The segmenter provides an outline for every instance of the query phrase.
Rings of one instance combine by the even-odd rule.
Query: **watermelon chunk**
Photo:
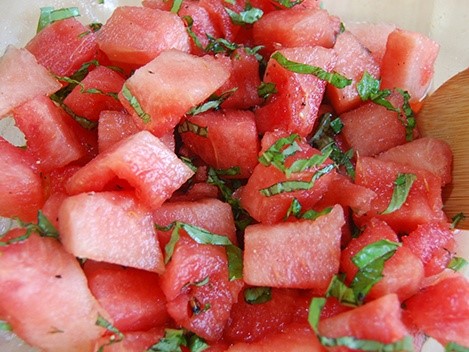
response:
[[[130,331],[145,331],[158,326],[163,326],[169,320],[169,316],[166,310],[166,299],[160,287],[160,280],[158,275],[154,273],[137,269],[124,267],[112,264],[87,260],[83,267],[91,292],[110,315],[114,326],[122,332],[126,333]]]
[[[65,251],[57,240],[49,238],[43,238],[33,234],[29,239],[8,246],[0,247],[0,315],[11,324],[15,333],[30,344],[49,351],[58,351],[62,350],[79,352],[94,351],[96,341],[106,330],[96,325],[97,320],[100,315],[110,321],[107,314],[100,306],[92,295],[88,288],[86,278],[76,258]],[[14,238],[24,234],[24,230],[18,229],[6,234],[10,238]]]
[[[182,21],[177,15],[167,11],[163,11],[146,7],[128,6],[122,6],[116,8],[111,16],[99,31],[97,41],[101,50],[105,53],[112,62],[130,64],[131,66],[138,67],[146,64],[159,55],[163,51],[172,48],[187,52],[190,50],[189,37]]]
[[[318,115],[319,108],[326,88],[326,82],[311,74],[301,74],[292,72],[282,67],[275,59],[270,59],[267,66],[264,77],[264,82],[274,83],[278,92],[269,96],[264,106],[256,110],[256,122],[260,133],[279,129],[304,136],[308,135],[312,130]],[[315,47],[303,47],[283,49],[278,51],[289,60],[318,67],[330,72],[336,63],[336,53],[332,50],[317,46]]]
[[[27,151],[36,157],[38,168],[44,172],[48,172],[66,165],[81,158],[85,155],[85,151],[73,131],[69,124],[71,118],[63,110],[55,105],[48,97],[42,96],[38,96],[13,110],[13,115],[18,126],[25,135],[27,142]]]
[[[449,342],[455,342],[465,347],[469,347],[469,302],[467,298],[469,297],[469,284],[468,279],[460,275],[456,275],[442,280],[434,285],[425,288],[405,302],[405,308],[414,324],[428,335],[436,339],[444,345]]]
[[[0,137],[0,164],[5,166],[0,168],[0,178],[2,181],[0,184],[0,216],[7,217],[18,217],[24,221],[31,221],[36,219],[37,212],[42,206],[44,199],[41,180],[35,164],[35,160],[26,151],[14,146]]]
[[[401,319],[402,313],[398,297],[394,294],[389,294],[350,311],[344,312],[330,318],[324,319],[319,322],[319,332],[326,337],[338,337],[349,336],[361,339],[371,340],[383,343],[393,343],[403,338],[409,334]],[[349,351],[345,347],[338,351]]]
[[[246,178],[250,176],[254,168],[258,163],[259,144],[257,131],[254,114],[250,111],[234,110],[225,110],[223,111],[210,111],[190,117],[185,121],[207,129],[207,134],[203,136],[189,131],[181,133],[182,140],[187,147],[209,165],[217,169],[228,169],[234,167],[238,167],[239,171],[233,178]]]
[[[346,143],[360,156],[372,156],[380,153],[398,145],[406,143],[406,130],[401,120],[404,117],[373,102],[369,102],[357,108],[349,111],[340,116],[344,126],[341,133]],[[402,97],[399,93],[394,93],[387,99],[396,107],[401,106],[403,101]]]
[[[59,228],[62,242],[66,250],[78,257],[108,262],[159,273],[164,271],[163,257],[154,228],[150,211],[139,203],[131,193],[123,192],[103,192],[99,193],[84,193],[66,198],[62,203],[59,210]]]
[[[70,76],[80,68],[83,63],[90,61],[97,56],[98,48],[95,34],[82,24],[75,18],[70,18],[53,22],[43,29],[27,43],[25,48],[32,53],[40,64],[55,74],[61,76]]]
[[[381,69],[381,88],[400,88],[409,92],[411,98],[410,102],[413,103],[419,102],[425,95],[431,82],[434,71],[434,64],[439,51],[439,45],[434,41],[421,33],[397,29],[388,36],[385,55],[384,53]]]
[[[159,136],[166,134],[174,128],[186,112],[192,107],[202,102],[218,89],[229,77],[230,73],[228,69],[211,56],[198,57],[176,50],[167,50],[146,65],[137,70],[126,82],[124,86],[129,92],[120,91],[119,98],[126,109],[131,113],[140,129],[148,130]],[[130,96],[135,98],[140,109],[135,110],[136,104]]]
[[[452,177],[452,152],[450,146],[445,141],[429,137],[423,137],[401,145],[392,148],[376,156],[378,159],[400,163],[417,168],[425,169],[441,178],[442,186],[451,183]]]
[[[338,115],[359,106],[362,102],[357,90],[357,84],[361,79],[365,71],[375,78],[379,78],[380,72],[380,68],[370,53],[358,40],[351,32],[346,31],[338,35],[334,46],[334,50],[337,54],[337,62],[333,70],[352,80],[352,84],[342,89],[336,87],[331,84],[327,84],[327,96]]]
[[[117,178],[123,179],[135,188],[137,197],[153,209],[158,208],[177,189],[193,175],[192,171],[170,150],[156,137],[146,131],[141,131],[125,139],[109,148],[87,164],[68,180],[66,187],[69,194],[75,194],[92,191],[100,191]]]
[[[425,170],[409,167],[405,165],[381,160],[369,157],[362,157],[357,160],[356,175],[356,183],[371,189],[378,195],[372,200],[371,209],[368,213],[356,218],[356,222],[361,226],[368,220],[373,217],[377,217],[387,222],[398,234],[409,233],[417,228],[418,225],[430,222],[446,222],[446,217],[442,209],[441,188],[441,183],[440,178]],[[381,214],[388,206],[390,202],[394,187],[394,183],[399,173],[408,173],[416,175],[416,179],[412,185],[408,196],[405,202],[400,208],[393,212],[386,214]]]
[[[77,115],[93,121],[98,121],[101,110],[124,110],[117,98],[117,94],[121,89],[125,80],[120,74],[115,71],[101,65],[90,71],[87,75],[81,82],[82,86],[76,86],[68,96],[64,99],[64,103]],[[107,93],[115,94],[115,96],[108,95]]]
[[[304,47],[321,46],[326,48],[330,48],[334,45],[336,36],[340,28],[340,20],[332,16],[325,10],[317,8],[311,8],[294,11],[284,10],[273,11],[265,15],[253,25],[253,36],[255,44],[265,46],[264,52],[267,57],[275,51],[283,48]]]
[[[4,54],[0,59],[0,117],[6,114],[13,108],[22,104],[38,95],[48,95],[53,93],[61,88],[61,84],[52,77],[45,68],[38,63],[33,55],[28,51],[24,49],[18,49],[10,45]]]
[[[260,286],[313,289],[317,292],[325,292],[333,275],[337,273],[339,268],[341,227],[345,222],[342,208],[336,205],[330,213],[322,216],[315,220],[304,220],[292,223],[281,223],[273,225],[266,225],[258,224],[248,226],[245,231],[244,274],[245,282],[252,285]],[[284,246],[288,243],[288,248]]]

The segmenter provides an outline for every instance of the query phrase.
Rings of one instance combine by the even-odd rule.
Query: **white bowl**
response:
[[[433,88],[437,87],[453,75],[469,66],[469,1],[464,0],[322,0],[323,6],[332,14],[339,16],[346,23],[352,21],[385,22],[395,24],[399,27],[424,33],[428,35],[440,44],[440,53],[436,63],[435,74]],[[76,6],[80,9],[82,23],[105,22],[117,5],[140,5],[141,1],[137,0],[104,0],[104,4],[99,4],[98,0],[19,0],[14,1],[2,0],[4,3],[8,1],[8,5],[3,4],[0,16],[0,55],[4,52],[7,45],[12,44],[19,47],[24,45],[35,33],[40,7],[51,6],[58,8]],[[10,333],[0,332],[0,351],[7,352],[18,352],[35,351],[23,343]],[[469,230],[459,236],[459,255],[469,259]],[[434,341],[430,340],[425,345],[423,352],[434,352],[443,351],[443,348]]]

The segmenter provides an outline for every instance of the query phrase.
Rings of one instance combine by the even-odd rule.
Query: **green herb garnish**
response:
[[[199,105],[190,109],[186,114],[193,116],[200,114],[209,110],[218,110],[223,102],[236,92],[238,88],[236,87],[226,91],[219,95],[215,94],[211,95],[206,102]]]
[[[184,133],[191,132],[199,136],[203,137],[207,137],[208,135],[208,127],[204,127],[191,122],[187,120],[184,120],[178,127],[178,132],[180,133]]]
[[[233,24],[243,26],[247,24],[253,24],[259,20],[263,16],[263,12],[261,9],[253,7],[248,3],[246,4],[245,10],[238,13],[226,7],[225,9],[229,16]]]
[[[469,347],[465,347],[454,342],[450,342],[445,345],[445,352],[469,352]]]
[[[182,4],[182,0],[173,0],[173,2],[172,6],[170,10],[170,12],[177,14],[179,11]]]
[[[37,27],[37,33],[38,33],[47,26],[57,21],[80,16],[79,8],[75,7],[56,9],[52,7],[41,7],[40,10],[40,15]]]
[[[137,98],[133,95],[125,84],[124,84],[121,91],[124,98],[126,99],[137,114],[145,124],[149,123],[151,120],[151,116],[147,113],[144,111]]]
[[[257,90],[258,92],[258,96],[261,98],[266,99],[270,96],[274,94],[278,93],[275,83],[269,82],[262,82],[260,86],[259,86]]]
[[[123,333],[121,332],[114,326],[103,317],[99,314],[95,324],[99,326],[104,328],[113,334],[110,337],[109,342],[99,347],[98,352],[103,352],[105,347],[122,341],[125,337]]]
[[[452,217],[451,227],[452,229],[457,228],[460,222],[466,219],[466,217],[464,213],[460,212],[461,213],[458,213]]]
[[[288,59],[279,52],[277,51],[270,57],[277,61],[281,66],[290,71],[301,74],[311,74],[322,80],[327,82],[338,88],[343,88],[351,84],[352,80],[347,78],[340,74],[336,72],[330,72],[326,71],[320,67],[292,61]]]
[[[251,287],[244,290],[244,300],[249,304],[260,304],[265,303],[271,300],[272,298],[272,291],[270,287]]]
[[[446,267],[454,271],[459,271],[468,265],[469,263],[465,258],[455,256],[455,257],[452,258]]]
[[[165,335],[155,344],[146,350],[145,352],[182,352],[181,346],[187,347],[192,352],[201,352],[209,348],[209,345],[200,337],[184,329],[165,329]]]
[[[407,173],[399,173],[394,183],[394,187],[392,196],[389,204],[386,210],[385,210],[380,214],[389,214],[401,208],[406,201],[412,186],[417,177],[416,175]]]

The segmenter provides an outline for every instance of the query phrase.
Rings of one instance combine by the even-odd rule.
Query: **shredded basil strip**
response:
[[[291,134],[290,136],[281,138],[279,139],[271,146],[258,158],[259,162],[265,166],[273,165],[278,169],[284,173],[286,169],[285,165],[286,158],[292,155],[301,150],[299,146],[295,141],[300,139],[299,134]]]
[[[352,82],[352,80],[347,78],[340,74],[336,72],[330,72],[326,71],[320,67],[292,61],[288,60],[284,55],[277,51],[270,57],[276,60],[281,66],[290,71],[301,74],[312,74],[318,78],[327,82],[338,88],[343,88],[350,85]]]
[[[204,48],[196,34],[194,33],[192,29],[193,25],[193,19],[191,16],[187,15],[185,16],[183,16],[182,19],[185,22],[186,26],[186,30],[189,36],[193,41],[196,46],[197,47],[203,50],[204,50]]]
[[[291,166],[285,171],[288,178],[292,173],[296,173],[304,171],[310,168],[318,166],[324,163],[329,157],[332,151],[332,148],[328,148],[321,153],[322,154],[317,154],[308,159],[299,159],[293,162]]]
[[[246,303],[251,304],[260,304],[265,303],[271,300],[272,298],[272,289],[269,287],[250,287],[244,290],[244,299]]]
[[[173,13],[177,14],[179,11],[182,4],[182,0],[173,0],[173,2],[172,6],[170,10],[171,13]]]
[[[459,271],[468,265],[469,263],[465,258],[459,257],[453,257],[448,264],[447,267],[448,268],[454,271]]]
[[[326,299],[322,297],[315,297],[311,302],[308,314],[308,322],[317,336],[321,344],[326,347],[334,347],[343,346],[352,349],[365,351],[396,352],[413,352],[413,344],[411,336],[407,336],[393,343],[382,343],[378,341],[357,338],[352,336],[347,336],[332,338],[327,337],[320,334],[318,328],[321,311],[325,305]]]
[[[103,352],[105,347],[122,341],[125,337],[123,333],[121,332],[114,326],[103,317],[99,314],[95,324],[98,326],[105,328],[107,330],[112,333],[112,334],[108,342],[99,347],[100,348],[96,351],[99,352]]]
[[[417,177],[416,175],[407,173],[399,173],[394,183],[394,187],[393,192],[390,203],[387,208],[380,214],[389,214],[395,211],[399,210],[406,201],[412,186]]]
[[[351,258],[353,263],[357,266],[358,270],[349,288],[344,282],[342,277],[335,275],[331,282],[326,293],[327,297],[332,296],[336,298],[343,304],[353,306],[357,306],[362,304],[366,296],[375,284],[379,282],[383,277],[383,273],[385,262],[393,256],[398,248],[402,244],[386,240],[381,240],[368,245],[363,248]]]
[[[146,352],[175,352],[182,351],[181,346],[187,346],[187,341],[184,335],[185,331],[184,330],[170,329],[165,329],[165,334],[163,338],[162,338],[155,344],[146,350]]]
[[[245,10],[238,13],[226,7],[225,9],[229,16],[233,24],[243,26],[247,24],[253,24],[259,20],[264,14],[262,10],[258,8],[252,7],[248,2]]]
[[[239,45],[235,43],[229,41],[223,38],[216,38],[208,34],[206,34],[207,37],[209,42],[205,48],[204,51],[208,53],[215,53],[213,54],[221,53],[225,53],[230,54],[239,47]]]
[[[80,87],[80,93],[97,94],[99,94],[109,96],[115,99],[116,100],[118,100],[118,93],[116,92],[105,92],[99,89],[95,88],[85,88],[85,87],[82,82],[66,76],[57,76],[56,74],[55,78],[60,81],[75,85]]]
[[[181,346],[187,347],[192,352],[201,352],[211,347],[202,338],[184,329],[171,329],[167,328],[165,331],[165,336],[156,343],[144,352],[182,352]]]
[[[169,262],[174,252],[175,246],[180,237],[180,230],[184,230],[194,241],[200,244],[224,246],[226,250],[228,262],[229,279],[232,280],[237,279],[242,277],[242,271],[243,267],[242,262],[242,253],[241,249],[233,245],[229,239],[226,236],[218,235],[199,227],[178,221],[176,221],[164,228],[156,227],[159,229],[167,230],[172,229],[170,240],[165,247],[165,265]]]
[[[184,133],[191,132],[202,137],[208,137],[208,127],[204,127],[191,122],[187,120],[184,120],[178,127],[178,132],[180,133]]]
[[[286,8],[291,8],[297,5],[302,3],[304,1],[302,0],[297,0],[293,1],[287,0],[271,0],[276,3],[277,3],[282,6]]]
[[[276,87],[276,84],[272,82],[262,82],[260,86],[258,87],[257,91],[260,98],[266,99],[270,96],[274,94],[278,93],[278,91]]]
[[[336,167],[332,164],[330,164],[316,171],[310,181],[293,180],[289,180],[276,183],[266,188],[260,190],[261,194],[268,197],[276,195],[283,193],[288,193],[303,190],[308,190],[312,188],[317,180],[324,175],[332,171]]]
[[[93,121],[86,118],[78,115],[74,113],[74,111],[68,106],[61,101],[57,99],[56,101],[57,97],[53,95],[49,98],[54,101],[70,116],[82,127],[88,130],[92,130],[96,128],[98,126],[98,122],[97,121]]]
[[[33,223],[28,223],[24,222],[17,218],[14,219],[17,223],[20,228],[26,229],[25,234],[11,239],[6,241],[0,241],[0,247],[8,246],[8,245],[26,240],[33,234],[31,233],[36,233],[42,237],[48,237],[56,239],[59,239],[59,232],[46,217],[40,209],[37,215],[37,224]],[[3,234],[0,238],[1,238],[5,235]]]
[[[354,152],[353,149],[343,152],[336,142],[334,138],[335,135],[341,132],[343,125],[341,118],[333,118],[333,115],[329,113],[325,113],[319,120],[319,125],[315,133],[308,143],[317,149],[324,150],[328,148],[332,149],[330,157],[337,166],[343,166],[348,175],[354,180],[355,174],[355,169],[352,160]]]
[[[466,219],[466,217],[464,213],[460,212],[461,213],[458,213],[452,217],[452,221],[451,226],[452,229],[457,228],[460,222]]]
[[[210,167],[208,170],[208,176],[207,183],[217,186],[221,194],[223,201],[227,203],[231,206],[234,217],[236,228],[243,231],[247,226],[253,222],[253,220],[247,212],[241,207],[239,199],[233,197],[234,190],[229,187],[226,182],[219,177],[219,170]],[[234,189],[239,188],[241,184],[235,182],[231,179],[231,186],[232,184]]]
[[[469,352],[469,347],[465,347],[454,342],[450,342],[445,345],[445,352]]]
[[[219,95],[213,94],[210,96],[206,102],[198,106],[192,108],[185,114],[189,115],[194,116],[209,110],[218,110],[223,102],[236,92],[238,88],[236,87],[231,89],[224,92]]]
[[[37,33],[38,33],[47,26],[57,21],[80,16],[79,8],[75,7],[56,9],[52,7],[41,7],[40,10],[40,16],[38,22],[37,29]]]
[[[126,99],[137,114],[142,120],[145,124],[149,123],[151,120],[151,116],[147,113],[144,111],[137,98],[133,95],[125,84],[124,84],[121,91],[124,98]]]
[[[0,321],[0,331],[12,331],[12,327],[8,322],[1,320]]]

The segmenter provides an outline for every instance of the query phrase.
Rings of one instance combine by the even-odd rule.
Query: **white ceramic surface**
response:
[[[441,49],[436,65],[436,71],[433,87],[435,88],[456,73],[469,66],[469,0],[323,0],[323,6],[333,14],[337,15],[343,19],[345,23],[349,21],[361,21],[393,23],[402,28],[419,31],[428,35],[440,43]],[[57,8],[72,6],[77,6],[80,10],[82,23],[87,23],[99,21],[103,23],[117,5],[140,5],[140,0],[104,0],[104,4],[99,4],[97,0],[0,0],[0,56],[4,51],[6,47],[11,44],[19,47],[25,44],[35,33],[40,6],[53,6]],[[4,332],[0,332],[0,352],[22,352],[33,351],[12,335]],[[458,235],[459,249],[459,255],[469,258],[469,230]],[[435,341],[429,341],[424,348],[423,352],[436,352],[444,350]]]

